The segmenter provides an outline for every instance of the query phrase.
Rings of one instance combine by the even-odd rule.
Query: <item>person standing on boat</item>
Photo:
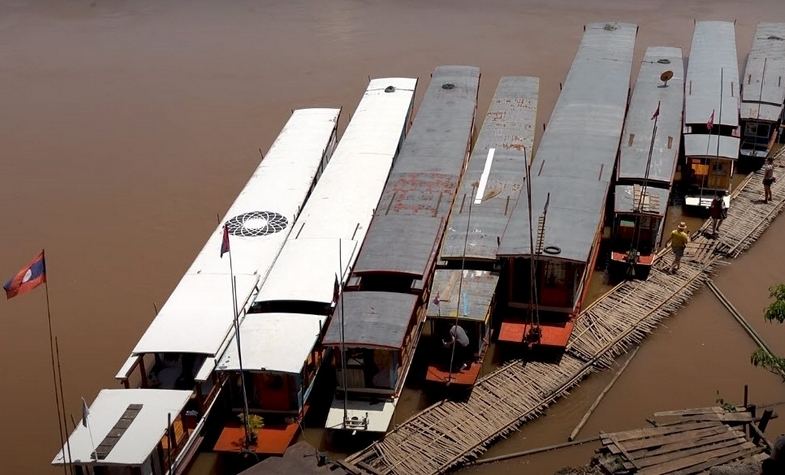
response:
[[[775,182],[774,173],[773,159],[770,157],[768,157],[765,163],[763,168],[764,172],[763,184],[765,193],[763,202],[767,204],[769,200],[772,200],[771,185]]]
[[[670,272],[674,273],[679,269],[681,260],[685,252],[686,246],[690,239],[685,222],[681,222],[672,232],[669,241],[674,254],[674,260],[670,268]]]
[[[720,226],[725,218],[727,211],[726,211],[723,199],[719,192],[715,192],[714,197],[709,209],[709,213],[712,220],[712,236],[716,237],[718,233]]]
[[[460,365],[461,370],[467,369],[470,355],[469,352],[470,351],[469,347],[470,341],[468,336],[464,329],[456,323],[450,328],[449,333],[450,339],[443,342],[444,346],[452,350],[452,346],[455,345],[453,359],[456,366]]]

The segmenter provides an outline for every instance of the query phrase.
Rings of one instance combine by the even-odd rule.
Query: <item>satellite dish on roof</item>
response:
[[[663,81],[663,86],[661,87],[667,87],[667,83],[673,76],[673,72],[670,70],[665,70],[661,75],[659,80]]]

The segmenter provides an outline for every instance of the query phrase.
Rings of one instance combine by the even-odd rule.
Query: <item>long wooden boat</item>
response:
[[[672,183],[678,162],[683,113],[684,87],[684,67],[681,48],[649,47],[645,53],[625,120],[617,166],[612,225],[609,273],[613,280],[632,277],[640,279],[647,278],[662,237]]]
[[[353,271],[351,280],[327,329],[322,345],[334,349],[338,387],[327,418],[326,428],[336,430],[383,432],[387,430],[408,373],[424,319],[430,283],[445,225],[471,145],[480,74],[478,68],[462,66],[439,66],[434,72],[422,103],[394,166]]]
[[[740,154],[742,159],[765,159],[777,139],[783,116],[783,101],[785,101],[785,23],[760,23],[757,27],[742,79],[740,116],[742,132]]]
[[[522,192],[497,251],[503,263],[502,271],[506,284],[506,308],[498,339],[502,342],[560,349],[565,347],[573,328],[573,319],[579,312],[589,286],[602,236],[604,213],[627,105],[632,57],[637,31],[637,25],[622,23],[597,23],[588,25],[530,169],[531,200]]]
[[[142,393],[122,393],[132,395],[142,394],[152,404],[165,404],[170,390],[185,391],[189,396],[185,405],[171,412],[171,420],[184,419],[185,439],[166,448],[169,463],[175,467],[169,473],[182,473],[203,439],[205,423],[226,380],[214,371],[216,362],[230,341],[234,317],[229,262],[220,257],[224,223],[229,223],[237,294],[236,304],[243,315],[252,302],[250,298],[271,269],[305,202],[332,154],[336,141],[336,130],[340,109],[301,109],[294,112],[260,164],[190,267],[135,347],[116,377],[126,388],[140,388],[151,391]],[[94,424],[93,435],[96,440],[104,439],[117,421],[114,412],[99,412],[92,413],[91,420]],[[96,468],[105,465],[100,459],[83,463]],[[113,450],[106,455],[111,460]]]
[[[688,207],[708,209],[715,194],[723,195],[726,207],[730,206],[731,182],[740,147],[739,110],[739,99],[740,93],[735,34],[735,27],[732,22],[714,21],[701,21],[696,23],[689,58],[685,86],[684,136],[683,140],[685,163],[682,172],[682,180],[687,186],[684,203]]]
[[[528,161],[532,157],[539,87],[538,77],[503,77],[499,83],[473,149],[449,218],[430,292],[432,297],[427,310],[428,331],[423,340],[428,358],[426,381],[460,387],[473,385],[479,374],[491,337],[491,320],[499,278],[496,251],[510,215],[518,199]],[[450,338],[450,328],[457,324],[466,332],[470,342],[468,350],[441,343]]]
[[[244,414],[244,404],[247,399],[249,413],[263,417],[264,426],[255,431],[254,443],[247,447],[244,428],[238,416],[228,418],[214,447],[215,451],[229,453],[248,450],[262,455],[282,455],[298,433],[302,419],[309,406],[308,400],[324,358],[320,342],[323,331],[336,306],[340,289],[351,272],[409,122],[417,79],[405,78],[382,78],[371,80],[330,161],[305,205],[269,275],[254,298],[254,303],[240,326],[242,361],[238,357],[238,344],[230,344],[218,363],[218,372],[229,375],[229,398],[233,415]],[[245,379],[245,401],[242,392],[241,376]]]

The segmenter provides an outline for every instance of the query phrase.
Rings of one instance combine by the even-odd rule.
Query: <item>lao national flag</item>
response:
[[[32,261],[4,284],[4,288],[8,299],[32,290],[46,281],[46,276],[44,252],[43,251],[38,255]]]
[[[710,133],[712,129],[714,124],[714,119],[715,111],[713,110],[709,119],[708,118],[707,127],[707,128]]]
[[[230,248],[229,235],[228,226],[225,224],[223,228],[223,236],[221,248],[220,253],[220,257],[221,257],[226,253],[230,252]]]

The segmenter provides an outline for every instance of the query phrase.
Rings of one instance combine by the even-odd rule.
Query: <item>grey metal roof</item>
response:
[[[656,120],[657,132],[654,142],[648,174],[649,184],[656,182],[668,187],[672,181],[678,157],[682,127],[684,92],[684,69],[681,48],[659,47],[650,47],[646,51],[634,89],[627,114],[620,147],[619,161],[617,169],[617,180],[630,183],[642,183],[646,178],[648,157],[655,121],[651,118],[659,106],[659,114]],[[666,71],[671,71],[673,76],[664,88],[659,76]]]
[[[435,272],[430,296],[439,296],[439,304],[435,305],[433,297],[428,304],[427,318],[455,318],[458,313],[458,319],[484,322],[489,318],[491,305],[499,279],[498,275],[489,271],[450,269],[439,269]],[[464,278],[461,284],[461,274]],[[459,286],[461,296],[459,301]]]
[[[717,146],[717,141],[718,135],[698,134],[685,134],[684,139],[684,153],[686,157],[708,156],[713,157],[717,156],[732,159],[737,159],[739,155],[740,139],[737,137],[719,136],[719,150]]]
[[[634,213],[641,207],[645,213],[664,217],[667,211],[670,189],[647,186],[643,201],[641,201],[641,195],[643,190],[642,186],[636,184],[634,185],[620,185],[615,187],[614,209],[615,213]]]
[[[346,291],[338,304],[322,343],[327,346],[336,346],[341,344],[341,307],[343,307],[344,329],[344,345],[351,347],[365,347],[369,346],[393,348],[398,348],[402,346],[405,335],[419,298],[417,295],[400,293],[368,291]]]
[[[503,77],[499,83],[476,141],[451,212],[440,253],[441,259],[462,259],[468,224],[468,239],[466,243],[466,258],[495,261],[498,244],[521,190],[526,164],[532,157],[538,99],[539,79],[532,77]],[[486,180],[482,179],[486,164],[491,165]],[[468,222],[471,208],[471,223]],[[489,149],[495,150],[489,156]],[[482,196],[477,196],[482,190]]]
[[[608,182],[603,181],[556,177],[536,177],[532,182],[532,224],[534,228],[536,242],[538,218],[542,215],[549,191],[550,197],[544,231],[543,248],[553,246],[560,250],[559,254],[543,256],[579,262],[587,262],[603,216],[608,186]],[[526,194],[522,193],[512,218],[509,223],[498,254],[502,256],[530,256],[529,226]]]
[[[733,22],[717,21],[698,21],[695,26],[687,69],[685,88],[685,124],[706,124],[714,110],[714,124],[738,126],[739,92],[738,60],[736,49],[735,29]],[[722,111],[720,107],[720,97],[722,93]]]
[[[387,272],[410,275],[414,278],[419,278],[423,277],[436,256],[438,237],[443,231],[443,218],[420,215],[409,216],[395,215],[384,215],[375,217],[366,238],[366,242],[373,241],[385,243],[384,251],[373,253],[369,252],[361,253],[354,267],[354,272],[358,274],[383,273]]]
[[[356,275],[366,271],[395,273],[402,269],[427,269],[429,260],[434,259],[429,250],[436,247],[442,236],[443,226],[435,233],[422,233],[416,228],[423,223],[422,215],[445,222],[455,194],[462,171],[473,126],[480,75],[478,68],[465,66],[441,66],[436,68],[419,110],[394,165],[354,269]],[[412,232],[398,233],[394,236],[373,230],[375,226],[389,227],[388,217],[398,215],[396,222],[402,229]],[[392,254],[388,252],[392,245],[404,253]],[[429,242],[417,242],[425,238]]]
[[[582,262],[587,261],[604,211],[606,197],[618,149],[627,102],[632,57],[637,29],[635,24],[588,24],[580,46],[532,164],[532,214],[535,227],[549,192],[551,197],[545,232],[545,246],[558,246],[562,252],[555,257]],[[529,242],[528,201],[522,192],[503,237],[498,254],[506,256],[530,255]]]
[[[759,23],[757,28],[747,62],[743,82],[742,93],[741,118],[774,121],[779,120],[785,98],[785,23]]]

